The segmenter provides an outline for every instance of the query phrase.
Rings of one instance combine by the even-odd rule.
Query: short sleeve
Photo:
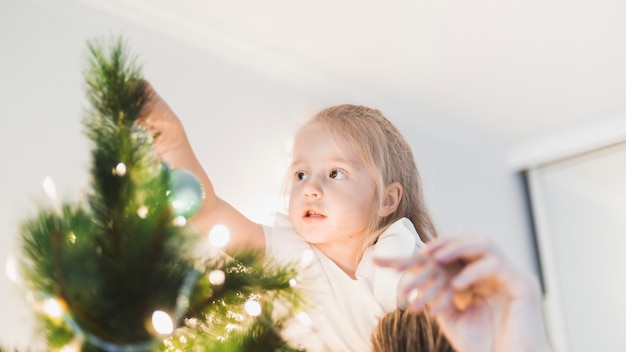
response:
[[[371,287],[373,293],[377,300],[384,308],[388,312],[394,310],[398,307],[405,307],[407,302],[398,298],[398,287],[403,278],[403,273],[399,273],[393,269],[379,267],[373,263],[373,257],[388,258],[403,258],[408,257],[417,251],[424,245],[410,220],[406,218],[402,218],[391,225],[381,234],[376,244],[366,250],[358,270],[357,274],[361,279],[366,280]]]

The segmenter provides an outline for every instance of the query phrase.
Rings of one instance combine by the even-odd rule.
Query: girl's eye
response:
[[[346,176],[342,171],[338,170],[332,170],[329,175],[330,178],[335,179],[344,179]]]
[[[306,173],[302,172],[296,172],[295,174],[295,178],[298,180],[303,180],[308,178],[308,175]]]

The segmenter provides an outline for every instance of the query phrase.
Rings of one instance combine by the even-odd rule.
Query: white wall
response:
[[[83,67],[87,39],[123,34],[144,64],[144,73],[182,118],[193,144],[220,194],[252,217],[264,220],[268,212],[265,206],[277,197],[287,159],[287,146],[293,129],[300,121],[326,105],[345,102],[363,104],[379,108],[400,127],[414,147],[423,178],[429,203],[436,221],[444,234],[455,235],[471,232],[492,236],[520,267],[535,270],[521,187],[506,163],[506,154],[502,147],[467,127],[451,124],[420,112],[410,103],[323,77],[314,85],[290,83],[268,72],[256,71],[225,59],[229,56],[207,52],[72,1],[38,2],[31,0],[2,0],[0,5],[0,157],[2,161],[0,209],[0,259],[3,264],[10,253],[15,253],[15,241],[20,221],[34,211],[36,205],[47,202],[41,187],[44,176],[52,176],[63,198],[76,199],[87,183],[89,166],[89,143],[82,134],[81,113],[86,104],[83,98],[81,71]],[[1,297],[0,304],[0,344],[29,345],[28,311],[16,287],[3,276],[0,280]]]

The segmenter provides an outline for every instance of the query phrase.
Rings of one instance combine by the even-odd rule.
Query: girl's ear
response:
[[[402,186],[399,182],[394,182],[386,186],[385,193],[378,211],[378,216],[384,217],[389,215],[393,213],[397,208],[402,198],[403,190]]]

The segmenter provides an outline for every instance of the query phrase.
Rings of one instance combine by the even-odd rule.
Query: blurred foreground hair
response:
[[[388,313],[382,318],[374,329],[371,336],[371,340],[373,347],[373,352],[395,352],[418,351],[454,352],[454,351],[447,339],[442,333],[436,321],[424,310],[417,312],[409,310],[396,309],[395,311]]]

